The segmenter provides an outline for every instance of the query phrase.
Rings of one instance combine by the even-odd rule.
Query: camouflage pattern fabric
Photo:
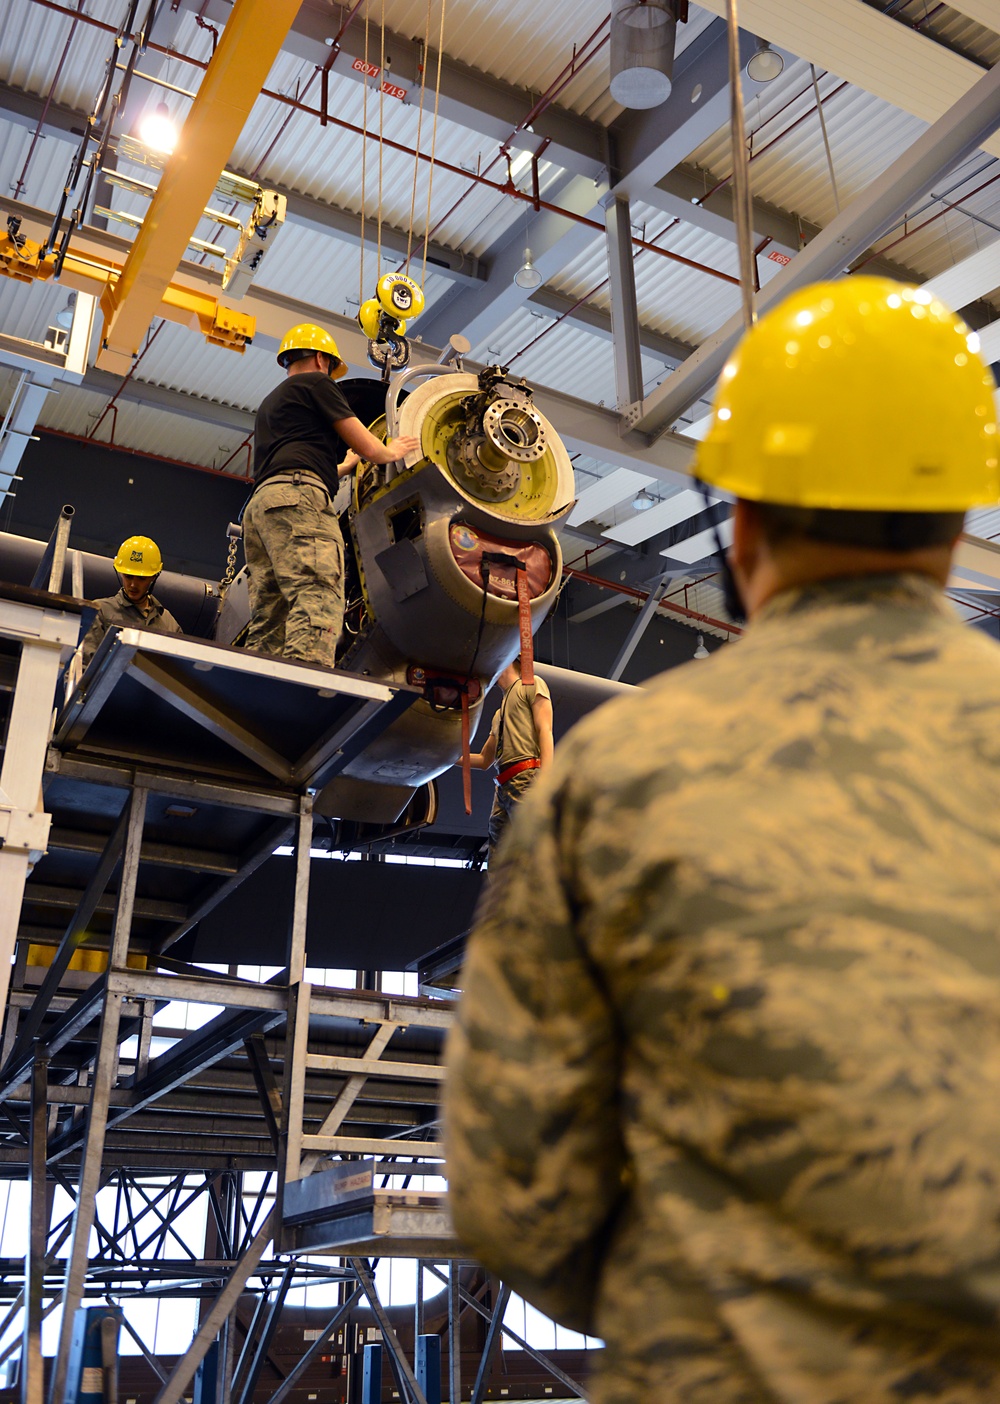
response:
[[[150,610],[144,614],[128,597],[122,589],[116,595],[94,601],[99,610],[84,639],[82,655],[83,668],[86,668],[103,638],[111,627],[134,628],[157,633],[179,635],[182,631],[174,616],[153,596],[149,597]]]
[[[343,537],[327,491],[318,480],[304,475],[298,485],[286,477],[270,477],[253,493],[244,515],[244,546],[249,575],[249,588],[252,616],[245,647],[333,669],[344,616]]]
[[[927,578],[884,575],[785,592],[768,604],[740,642],[660,678],[641,696],[609,704],[584,721],[558,749],[553,769],[534,784],[501,847],[470,944],[446,1087],[446,1142],[454,1223],[467,1247],[547,1314],[607,1341],[591,1397],[599,1404],[984,1404],[1000,1396],[1000,648],[962,624]]]

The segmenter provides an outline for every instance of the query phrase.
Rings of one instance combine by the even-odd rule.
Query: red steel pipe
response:
[[[641,601],[647,600],[650,593],[627,585],[564,566],[562,575],[580,580],[585,583],[626,595]],[[662,599],[657,607],[724,631],[728,634],[742,635],[743,629],[739,626],[690,609]]]

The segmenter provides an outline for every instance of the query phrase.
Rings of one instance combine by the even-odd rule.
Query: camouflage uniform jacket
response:
[[[173,615],[153,596],[149,596],[150,610],[144,614],[128,597],[121,588],[116,595],[95,601],[98,607],[98,612],[84,640],[83,653],[83,666],[87,666],[110,627],[135,628],[165,634],[178,634],[182,632]]]
[[[927,578],[878,576],[784,592],[769,603],[739,643],[656,680],[642,696],[608,704],[575,729],[521,807],[476,920],[446,1084],[446,1142],[454,1221],[467,1247],[546,1313],[606,1340],[592,1398],[600,1404],[891,1404],[1000,1400],[1000,648],[962,624]]]

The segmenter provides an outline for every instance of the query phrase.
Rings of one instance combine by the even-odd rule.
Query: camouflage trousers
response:
[[[327,491],[318,478],[309,475],[298,484],[283,476],[265,482],[254,492],[244,514],[243,533],[252,616],[246,643],[247,648],[333,668],[344,616],[343,537]]]
[[[488,826],[489,844],[489,862],[492,864],[497,847],[510,822],[514,810],[539,774],[538,769],[527,769],[516,774],[512,779],[502,786],[495,786],[494,798]]]

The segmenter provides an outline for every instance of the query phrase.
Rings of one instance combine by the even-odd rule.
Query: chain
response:
[[[219,586],[220,603],[223,601],[236,575],[236,559],[240,536],[236,534],[230,534],[230,538],[226,568],[225,572]]]

